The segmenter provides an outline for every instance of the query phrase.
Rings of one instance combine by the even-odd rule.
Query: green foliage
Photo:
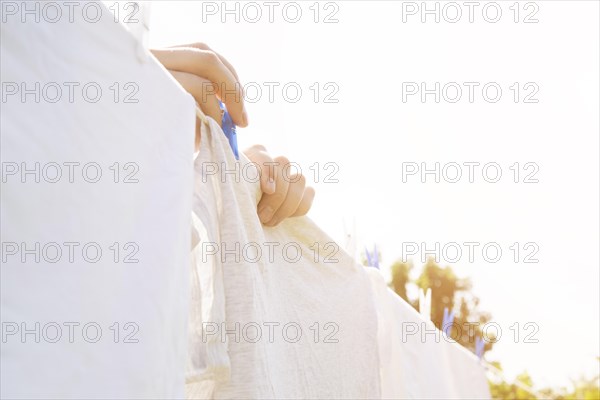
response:
[[[518,375],[514,382],[510,383],[501,380],[497,382],[489,382],[492,399],[509,399],[520,400],[537,399],[539,398],[523,388],[526,387],[533,387],[533,381],[527,372],[523,372],[522,374]],[[499,367],[499,363],[495,364]]]
[[[479,299],[471,293],[472,286],[469,279],[460,279],[454,273],[451,267],[441,268],[433,259],[428,259],[417,279],[411,281],[410,274],[413,268],[413,264],[397,261],[391,266],[392,278],[390,285],[391,289],[415,308],[419,309],[418,299],[411,300],[407,294],[407,285],[414,285],[425,290],[430,287],[432,291],[431,319],[438,328],[442,328],[444,308],[455,311],[454,325],[450,332],[450,336],[463,346],[473,351],[475,346],[475,336],[482,337],[481,327],[492,319],[490,314],[479,310]],[[598,375],[591,379],[581,378],[573,382],[571,389],[561,388],[548,388],[537,390],[535,394],[530,393],[533,381],[527,372],[523,372],[512,382],[507,382],[499,377],[489,382],[492,399],[512,399],[516,400],[535,399],[580,400],[600,400],[599,381]],[[496,338],[487,335],[484,351],[490,350]],[[490,362],[491,365],[501,371],[501,365],[497,362]],[[463,327],[460,332],[454,326]],[[493,331],[486,331],[490,335]],[[472,325],[479,322],[478,326]]]
[[[390,286],[397,294],[411,304],[415,309],[419,308],[418,299],[411,301],[407,295],[407,284],[413,283],[423,289],[432,288],[431,321],[441,330],[443,321],[444,309],[454,310],[457,302],[459,306],[455,311],[455,317],[453,327],[449,332],[451,337],[465,347],[473,351],[475,347],[475,340],[476,336],[482,337],[481,327],[491,319],[490,314],[478,310],[479,299],[470,292],[472,286],[469,279],[459,279],[454,273],[451,267],[441,268],[431,257],[424,266],[420,275],[415,281],[411,282],[409,275],[412,268],[411,264],[398,261],[392,265],[392,280]],[[489,352],[496,338],[490,335],[494,332],[489,330],[484,350]]]
[[[392,274],[392,280],[390,284],[391,288],[402,298],[408,302],[407,291],[406,285],[409,283],[410,279],[409,275],[412,268],[412,264],[397,261],[391,266]]]
[[[518,400],[525,399],[543,399],[566,400],[600,400],[600,390],[598,376],[590,379],[582,377],[572,382],[572,389],[560,388],[545,388],[537,391],[537,395],[532,395],[522,388],[524,384],[529,387],[533,387],[533,382],[530,376],[525,372],[518,376],[512,383],[502,381],[494,382],[490,381],[490,391],[493,399],[514,399]],[[495,363],[498,367],[500,363]]]

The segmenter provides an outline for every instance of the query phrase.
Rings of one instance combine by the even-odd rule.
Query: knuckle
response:
[[[203,56],[206,62],[211,64],[216,65],[220,62],[218,55],[214,52],[210,50],[202,50]]]
[[[258,144],[254,144],[256,145],[251,146],[251,149],[258,151],[262,151],[265,152],[267,151],[264,145]]]
[[[194,47],[204,50],[211,50],[209,46],[206,43],[202,42],[196,42],[194,45]]]
[[[290,163],[289,159],[287,157],[283,156],[279,156],[275,158],[274,161],[277,162],[280,167],[285,167],[289,165]]]

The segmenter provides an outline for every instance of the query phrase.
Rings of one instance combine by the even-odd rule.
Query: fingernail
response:
[[[268,194],[271,194],[275,192],[275,182],[273,178],[269,178],[266,184],[266,189],[268,190]]]
[[[242,113],[243,125],[246,126],[248,125],[248,115],[244,105]]]
[[[273,212],[272,208],[270,206],[266,206],[261,210],[259,212],[259,217],[262,223],[266,223],[267,222],[272,218]]]

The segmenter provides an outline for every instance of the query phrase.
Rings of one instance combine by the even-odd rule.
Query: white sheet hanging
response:
[[[460,345],[450,342],[430,321],[425,319],[412,307],[388,288],[380,272],[375,269],[368,269],[377,305],[379,334],[378,338],[381,367],[381,390],[383,399],[491,399],[484,367],[474,355]]]
[[[3,334],[17,325],[20,331],[6,336],[1,346],[1,398],[183,398],[189,277],[189,216],[191,211],[194,127],[194,101],[149,54],[138,58],[140,46],[101,3],[90,4],[89,15],[93,17],[96,5],[100,7],[101,18],[93,23],[81,19],[82,3],[77,7],[73,23],[65,12],[59,22],[34,21],[30,14],[27,23],[21,23],[21,15],[3,15],[0,58],[3,84],[14,82],[35,90],[36,81],[40,84],[39,101],[30,93],[22,103],[20,93],[3,99],[1,125],[3,172],[11,164],[41,171],[38,184],[34,174],[26,175],[24,184],[20,172],[5,177],[1,193],[2,245],[25,243],[28,249],[54,242],[63,249],[63,257],[53,264],[48,260],[56,255],[51,251],[37,262],[31,253],[23,263],[20,252],[1,261],[1,314]],[[93,264],[82,259],[82,246],[95,242],[102,251],[102,258]],[[86,163],[97,163],[103,176],[96,184],[85,181],[81,170]],[[96,96],[92,86],[101,87],[102,93],[97,103],[85,101],[81,89],[90,82],[89,99]],[[73,263],[69,262],[64,242],[78,242]],[[67,162],[79,162],[70,184]],[[61,100],[48,102],[55,97],[54,83],[64,90]],[[52,184],[56,172],[51,163],[59,164],[63,178]],[[74,102],[68,101],[68,82],[74,82]],[[53,344],[56,324],[62,329],[62,337]],[[69,325],[72,321],[74,329],[73,343],[69,342]],[[95,344],[85,339],[96,340],[96,325],[103,331]],[[86,177],[93,180],[97,168],[91,167]],[[139,263],[123,263],[127,254]],[[34,332],[21,336],[22,326]],[[116,264],[114,242],[119,249]],[[89,323],[86,337],[81,329]],[[127,96],[136,103],[124,102]],[[27,3],[15,2],[18,8]]]

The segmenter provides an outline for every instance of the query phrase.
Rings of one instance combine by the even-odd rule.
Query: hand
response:
[[[221,99],[225,105],[234,122],[237,126],[244,127],[248,126],[248,119],[243,100],[242,86],[234,68],[224,57],[215,52],[202,42],[164,49],[150,50],[158,60],[168,69],[184,88],[188,92],[193,95],[204,113],[210,116],[220,124],[221,120],[217,98]]]
[[[258,166],[260,174],[260,185],[263,193],[257,207],[258,216],[264,225],[272,227],[277,225],[286,218],[305,215],[309,210],[315,195],[315,190],[311,187],[307,187],[305,177],[300,174],[290,174],[290,161],[284,157],[271,158],[263,145],[254,145],[243,152],[247,157]]]

